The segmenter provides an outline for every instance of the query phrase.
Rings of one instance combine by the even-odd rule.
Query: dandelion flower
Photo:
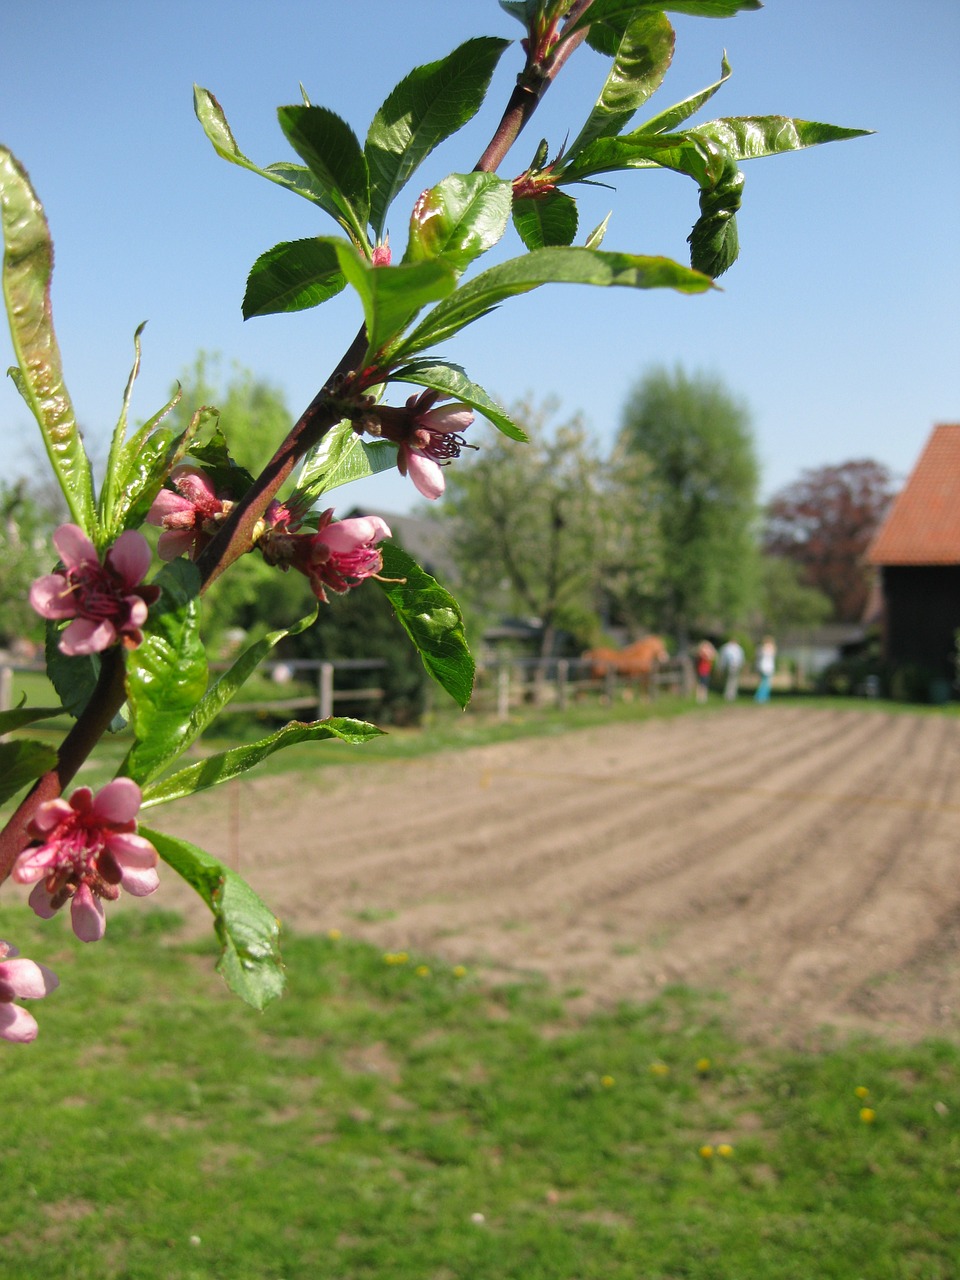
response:
[[[707,1057],[701,1057],[696,1064],[696,1069],[698,1073],[705,1074],[709,1072],[711,1068],[711,1060]]]
[[[453,968],[452,973],[453,977],[457,979],[461,979],[465,977],[467,973],[466,967],[462,965],[457,965]]]
[[[869,1107],[862,1107],[859,1113],[861,1122],[868,1125],[873,1124],[876,1118],[876,1113],[874,1109]]]
[[[615,1078],[611,1075],[603,1075],[600,1080],[600,1082],[603,1087],[608,1089],[613,1087],[615,1083]]]
[[[724,1159],[728,1159],[732,1157],[734,1152],[732,1145],[725,1143],[720,1143],[716,1149],[716,1154]]]
[[[869,1096],[870,1090],[866,1087],[861,1085],[856,1087],[854,1090],[855,1096],[859,1099],[864,1100]]]
[[[706,1161],[711,1160],[715,1154],[713,1145],[708,1144],[700,1145],[699,1152],[700,1157]]]

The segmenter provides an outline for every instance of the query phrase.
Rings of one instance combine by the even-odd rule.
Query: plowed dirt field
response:
[[[243,872],[289,928],[302,932],[338,929],[389,950],[423,951],[504,974],[537,971],[586,1005],[645,999],[667,984],[682,983],[723,992],[741,1028],[763,1035],[803,1040],[823,1024],[904,1036],[960,1034],[960,719],[871,712],[749,705],[630,726],[619,725],[485,747],[402,763],[327,768],[315,774],[256,780],[149,815],[157,825],[193,840]],[[156,902],[204,915],[168,873]]]

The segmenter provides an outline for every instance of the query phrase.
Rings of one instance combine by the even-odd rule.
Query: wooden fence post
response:
[[[499,720],[506,720],[509,716],[510,679],[509,666],[501,663],[497,668],[497,716]]]
[[[567,709],[567,685],[569,670],[569,661],[566,659],[558,659],[556,666],[557,696],[557,706],[560,711]]]
[[[332,662],[325,661],[320,663],[318,674],[318,718],[322,720],[332,717],[333,712],[333,689],[334,667]]]

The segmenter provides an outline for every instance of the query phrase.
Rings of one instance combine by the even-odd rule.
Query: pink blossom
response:
[[[161,489],[146,516],[148,522],[164,529],[158,541],[158,553],[164,561],[172,560],[185,553],[195,560],[213,536],[222,520],[232,507],[233,503],[218,497],[208,476],[198,468],[185,464],[174,469],[169,476],[175,490]]]
[[[36,579],[29,592],[30,605],[44,618],[52,620],[73,619],[60,638],[59,647],[67,656],[86,655],[102,651],[119,642],[130,649],[143,641],[142,627],[148,615],[148,608],[159,596],[159,587],[140,585],[150,567],[151,550],[144,536],[135,530],[124,531],[107,552],[102,565],[92,542],[78,525],[64,524],[53,534],[53,543],[64,565],[64,570]]]
[[[392,535],[390,529],[380,517],[373,516],[334,521],[332,508],[322,514],[316,532],[299,532],[300,522],[297,516],[281,504],[272,503],[266,514],[267,529],[257,542],[267,562],[286,570],[292,567],[307,576],[316,598],[327,603],[326,588],[338,594],[347,592],[368,577],[377,575],[382,568],[382,556],[375,544]]]
[[[17,999],[33,999],[42,998],[58,987],[59,981],[56,975],[44,966],[28,959],[17,959],[18,949],[0,939],[0,1038],[17,1043],[29,1043],[35,1039],[38,1031],[37,1023],[30,1013],[12,1002]]]
[[[398,468],[402,476],[409,474],[418,491],[429,500],[435,500],[444,493],[445,483],[442,466],[459,455],[464,443],[462,434],[474,421],[474,412],[460,402],[433,408],[440,395],[434,390],[408,398],[409,428],[404,438],[398,441]]]
[[[81,941],[97,941],[104,935],[105,923],[102,899],[117,900],[121,886],[135,896],[146,896],[158,888],[157,852],[146,839],[136,834],[136,817],[141,801],[140,788],[129,778],[117,778],[105,785],[95,796],[88,787],[77,788],[68,801],[58,798],[41,804],[26,829],[36,844],[19,855],[11,875],[18,884],[36,884],[28,901],[36,914],[47,919],[70,900],[72,929]]]
[[[390,265],[392,256],[388,241],[375,246],[372,255],[372,265],[377,266],[383,266]]]

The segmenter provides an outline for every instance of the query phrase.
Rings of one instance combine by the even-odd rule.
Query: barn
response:
[[[930,701],[947,701],[956,674],[957,634],[960,629],[960,423],[936,425],[917,463],[868,550],[868,561],[879,569],[882,603],[884,660],[896,681],[898,671],[917,695],[925,688]]]

